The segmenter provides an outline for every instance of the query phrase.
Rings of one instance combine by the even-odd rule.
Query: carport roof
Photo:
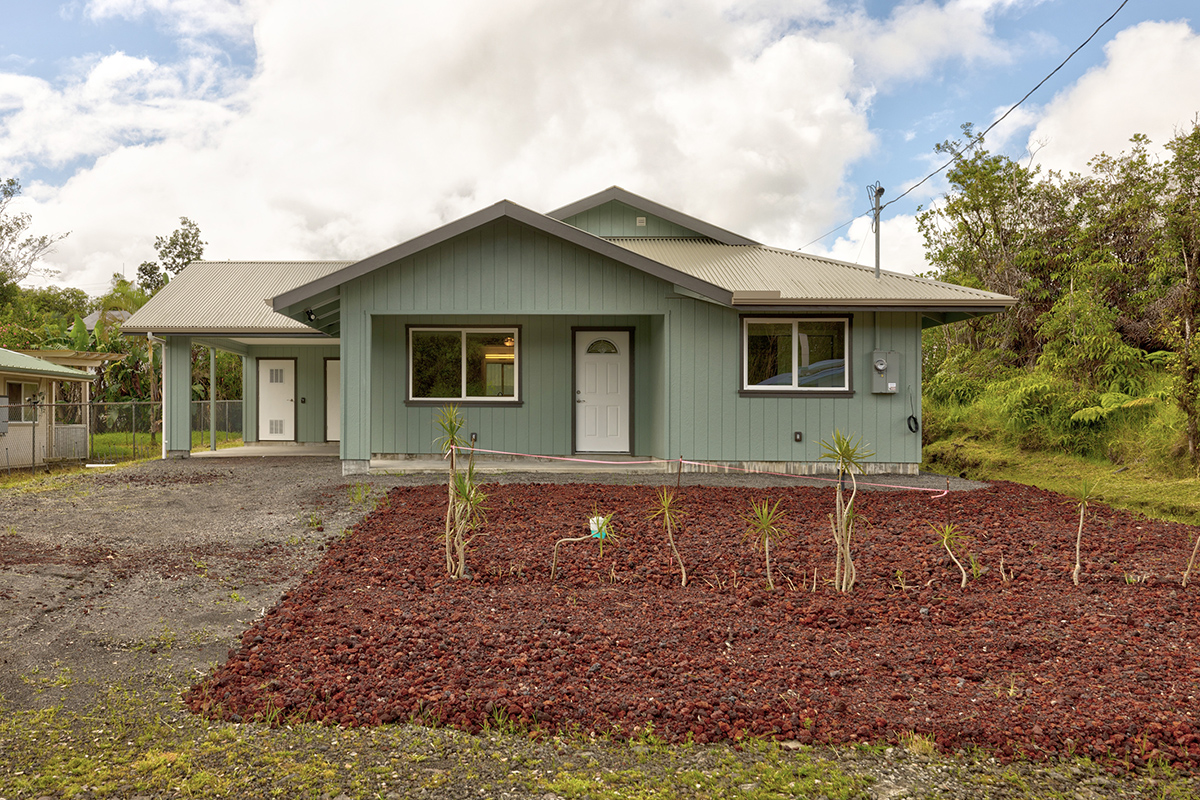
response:
[[[255,336],[308,336],[319,335],[310,326],[274,311],[271,306],[271,298],[280,293],[309,283],[348,266],[355,262],[342,261],[200,261],[190,264],[171,279],[170,283],[121,325],[123,334]]]

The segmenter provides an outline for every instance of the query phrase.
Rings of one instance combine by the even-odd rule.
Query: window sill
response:
[[[741,389],[737,392],[741,397],[756,398],[781,397],[790,398],[852,398],[856,395],[854,390],[837,389],[817,390],[782,390],[776,391]]]
[[[450,405],[461,407],[479,407],[483,408],[492,407],[520,407],[524,405],[523,399],[509,399],[492,401],[475,399],[440,399],[438,400],[406,400],[404,404],[408,407],[444,407]]]

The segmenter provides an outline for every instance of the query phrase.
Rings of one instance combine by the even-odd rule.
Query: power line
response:
[[[1103,22],[1053,70],[1002,115],[994,121],[970,143],[964,148],[963,153],[973,149],[983,138],[988,133],[1020,106],[1042,86],[1059,71],[1103,29],[1125,6],[1130,0],[1123,0],[1116,10]],[[955,162],[957,156],[927,175],[895,198],[884,204],[881,208],[885,208],[898,201],[929,180],[946,169]],[[858,218],[873,213],[874,209],[869,209],[847,222],[813,240],[799,249],[801,250],[849,225]]]

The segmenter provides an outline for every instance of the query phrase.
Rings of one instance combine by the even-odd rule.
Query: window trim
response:
[[[740,356],[738,392],[741,397],[854,397],[852,346],[853,315],[814,315],[792,316],[766,315],[743,315],[739,318]],[[845,384],[841,387],[819,387],[805,388],[792,385],[775,388],[748,384],[748,345],[749,323],[763,324],[780,323],[792,324],[793,337],[796,331],[795,324],[805,322],[839,322],[843,322],[844,334]],[[792,349],[795,357],[799,356],[799,347],[794,343]]]
[[[26,401],[26,388],[32,387],[34,398],[40,393],[40,383],[36,381],[6,380],[4,389],[9,400],[9,412],[8,420],[9,424],[25,424],[30,425],[34,424],[34,410]],[[20,385],[20,399],[17,404],[12,403],[11,394],[8,394],[9,387],[13,385]],[[14,419],[13,410],[19,410],[21,419]]]
[[[444,406],[451,403],[463,407],[523,406],[522,391],[522,326],[518,324],[508,325],[463,325],[407,324],[405,328],[405,397],[404,402],[406,406]],[[413,332],[456,332],[460,334],[460,388],[463,394],[456,398],[426,398],[413,396]],[[513,348],[514,358],[514,394],[510,397],[466,396],[466,357],[465,336],[470,333],[499,333],[511,333],[514,340]]]

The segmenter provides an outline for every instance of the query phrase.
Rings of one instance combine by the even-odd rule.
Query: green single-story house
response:
[[[446,404],[458,404],[480,449],[544,456],[619,455],[691,460],[715,465],[760,466],[795,473],[823,471],[820,442],[836,429],[862,438],[874,452],[870,471],[913,473],[921,462],[921,329],[1002,311],[1015,302],[1012,297],[769,247],[615,187],[544,215],[505,200],[357,262],[195,262],[123,324],[123,332],[163,341],[166,450],[179,457],[189,453],[190,347],[199,344],[241,354],[244,359],[245,441],[339,442],[344,474],[368,471],[371,459],[426,455],[438,452],[436,414]]]

